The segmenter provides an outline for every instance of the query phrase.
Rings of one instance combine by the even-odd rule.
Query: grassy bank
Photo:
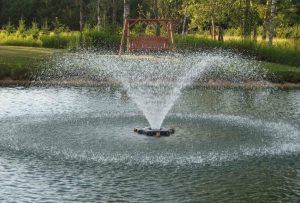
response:
[[[300,67],[296,67],[292,66],[279,64],[266,62],[262,62],[261,66],[267,70],[269,74],[268,76],[268,80],[272,82],[280,83],[284,83],[288,82],[293,83],[300,83]]]
[[[180,34],[175,37],[177,49],[190,50],[209,50],[219,48],[236,52],[251,56],[259,60],[285,65],[300,67],[300,40],[292,39],[279,39],[281,38],[274,39],[274,46],[269,46],[266,41],[261,41],[259,37],[257,42],[250,40],[244,40],[240,37],[234,36],[224,36],[225,41],[223,42],[211,39],[211,38],[200,35],[190,35],[183,37]],[[108,31],[102,30],[98,30],[94,28],[85,28],[82,33],[76,31],[46,32],[48,33],[41,32],[33,33],[28,31],[22,34],[18,33],[19,32],[10,33],[4,30],[0,31],[0,45],[19,46],[26,46],[50,48],[73,49],[90,48],[103,49],[117,51],[120,43],[120,30],[114,30]]]
[[[0,46],[0,79],[12,79],[17,80],[30,79],[31,73],[35,72],[36,70],[40,68],[42,63],[55,53],[59,51],[55,49],[40,48],[32,47]]]
[[[254,57],[259,60],[291,66],[300,67],[300,41],[288,40],[279,40],[275,41],[274,45],[270,46],[264,41],[259,41],[257,42],[248,40],[236,39],[231,38],[223,42],[221,41],[213,40],[209,38],[193,36],[188,36],[184,37],[178,36],[176,39],[176,44],[178,49],[182,49],[199,50],[199,49],[206,50],[210,50],[214,48],[219,48],[236,52]]]
[[[43,67],[43,63],[48,60],[53,54],[58,53],[63,51],[61,50],[45,48],[30,47],[12,46],[0,46],[0,79],[26,80],[30,78],[33,73]],[[300,83],[300,68],[296,66],[284,65],[276,63],[262,62],[261,65],[263,68],[267,69],[269,73],[268,77],[270,81],[275,82],[285,82]]]

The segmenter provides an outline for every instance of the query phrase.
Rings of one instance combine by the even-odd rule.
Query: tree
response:
[[[83,0],[79,0],[79,5],[80,9],[79,7],[80,13],[80,18],[79,22],[80,28],[80,32],[84,31],[83,30],[84,23],[83,14],[84,16],[83,11],[84,13],[83,4]]]
[[[266,3],[265,9],[263,22],[262,33],[262,39],[265,40],[266,40],[267,26],[268,21],[269,5],[269,0],[267,0]]]
[[[116,0],[112,0],[112,23],[114,27],[116,25],[117,13],[117,9]]]
[[[100,0],[97,0],[97,26],[98,32],[100,29],[101,20],[100,17]]]
[[[189,4],[188,5],[188,11],[191,17],[191,26],[195,28],[210,27],[211,34],[211,38],[216,39],[216,29],[218,25],[220,29],[225,23],[226,25],[227,17],[230,8],[228,5],[228,0],[217,0],[213,1],[209,0],[194,0]]]
[[[251,0],[245,0],[245,20],[244,24],[243,33],[244,37],[249,37],[251,34],[251,15],[250,17],[251,13]]]
[[[270,47],[273,43],[274,30],[275,26],[275,22],[276,6],[276,0],[272,0],[271,9],[270,24],[269,42]]]
[[[185,2],[184,16],[182,28],[182,37],[186,32],[186,25],[187,17],[188,9],[187,11],[188,7],[187,0]]]
[[[157,0],[153,0],[153,11],[155,19],[158,19],[159,18],[158,9],[158,2]],[[156,30],[155,28],[156,32],[156,36],[160,36],[160,25],[158,21],[156,24]]]
[[[130,7],[129,0],[124,0],[124,20],[128,18],[130,14]]]

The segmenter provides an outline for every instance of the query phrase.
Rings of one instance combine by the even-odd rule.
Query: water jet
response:
[[[186,87],[193,86],[194,82],[203,82],[211,80],[228,80],[234,83],[242,83],[249,80],[258,81],[263,81],[262,75],[259,71],[259,65],[251,60],[245,59],[236,54],[220,50],[208,53],[199,52],[197,53],[182,53],[174,51],[167,53],[160,53],[148,55],[135,55],[129,54],[120,56],[105,54],[104,55],[90,51],[75,53],[67,53],[57,59],[56,66],[47,73],[45,77],[54,78],[70,78],[74,77],[79,78],[98,81],[109,81],[112,83],[120,84],[122,88],[147,120],[151,129],[161,129],[164,121],[168,113],[182,94]]]
[[[198,82],[228,78],[235,82],[259,79],[261,74],[255,68],[255,64],[228,53],[200,53],[185,55],[146,57],[121,57],[86,52],[82,53],[69,53],[59,56],[55,67],[44,72],[44,78],[59,80],[63,82],[67,79],[96,79],[93,81],[109,81],[107,85],[95,87],[38,87],[18,88],[4,87],[0,88],[0,179],[0,186],[2,194],[8,194],[17,190],[10,196],[0,196],[0,202],[13,200],[22,202],[25,196],[28,201],[56,201],[104,202],[109,200],[117,202],[124,201],[144,201],[148,198],[154,201],[178,202],[189,201],[193,202],[242,201],[249,201],[249,194],[254,194],[263,202],[281,201],[275,197],[287,197],[283,201],[297,201],[300,161],[300,91],[259,88],[248,89],[242,88],[224,88],[197,86]],[[145,139],[145,134],[133,136],[133,127],[140,127],[136,132],[147,133],[159,128],[159,136],[163,136],[162,126],[176,126],[176,136],[164,139]],[[39,199],[42,190],[46,196]],[[185,197],[188,188],[189,200]],[[142,128],[148,125],[152,128]],[[233,196],[232,191],[238,191]],[[157,132],[151,135],[156,136]]]

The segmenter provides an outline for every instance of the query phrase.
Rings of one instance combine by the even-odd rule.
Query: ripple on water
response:
[[[294,110],[298,108],[288,97],[282,96],[280,100],[276,100],[276,105],[283,107],[286,102],[292,108],[279,110],[286,112],[283,117],[257,116],[255,106],[251,102],[246,104],[232,103],[237,108],[234,113],[200,112],[187,108],[181,113],[175,109],[183,108],[180,103],[167,118],[164,126],[176,126],[176,135],[159,139],[135,135],[131,130],[135,127],[146,126],[147,122],[131,101],[116,97],[116,93],[97,90],[85,91],[78,89],[58,89],[57,93],[53,90],[41,95],[44,97],[44,107],[33,107],[33,111],[23,111],[29,104],[20,101],[22,96],[27,101],[38,96],[43,90],[31,92],[31,88],[17,91],[20,96],[19,109],[14,112],[14,103],[4,102],[9,113],[3,114],[4,107],[0,105],[0,201],[10,202],[96,202],[116,201],[143,202],[163,201],[168,202],[240,202],[247,201],[260,202],[298,202],[300,189],[299,156],[300,131],[298,123],[294,121]],[[46,99],[50,97],[55,98],[55,94],[71,95],[70,100],[63,104],[64,99]],[[273,106],[272,93],[262,105]],[[16,90],[7,90],[6,97],[13,99]],[[208,103],[201,103],[199,109],[209,109]],[[244,90],[232,90],[232,98],[239,97],[235,92]],[[211,94],[209,98],[218,104],[217,99]],[[283,92],[275,92],[280,96]],[[260,105],[260,109],[268,108]],[[277,115],[275,110],[271,116]],[[242,113],[249,112],[248,116]]]

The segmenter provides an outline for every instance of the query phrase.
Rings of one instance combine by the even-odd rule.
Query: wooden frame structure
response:
[[[119,55],[121,55],[125,47],[125,42],[127,45],[127,51],[132,52],[132,51],[147,50],[168,50],[175,47],[174,44],[174,35],[173,30],[172,21],[168,19],[125,19],[122,35],[120,47],[119,51]],[[154,24],[165,26],[167,33],[167,37],[159,36],[141,36],[133,38],[130,38],[130,29],[139,23]]]

